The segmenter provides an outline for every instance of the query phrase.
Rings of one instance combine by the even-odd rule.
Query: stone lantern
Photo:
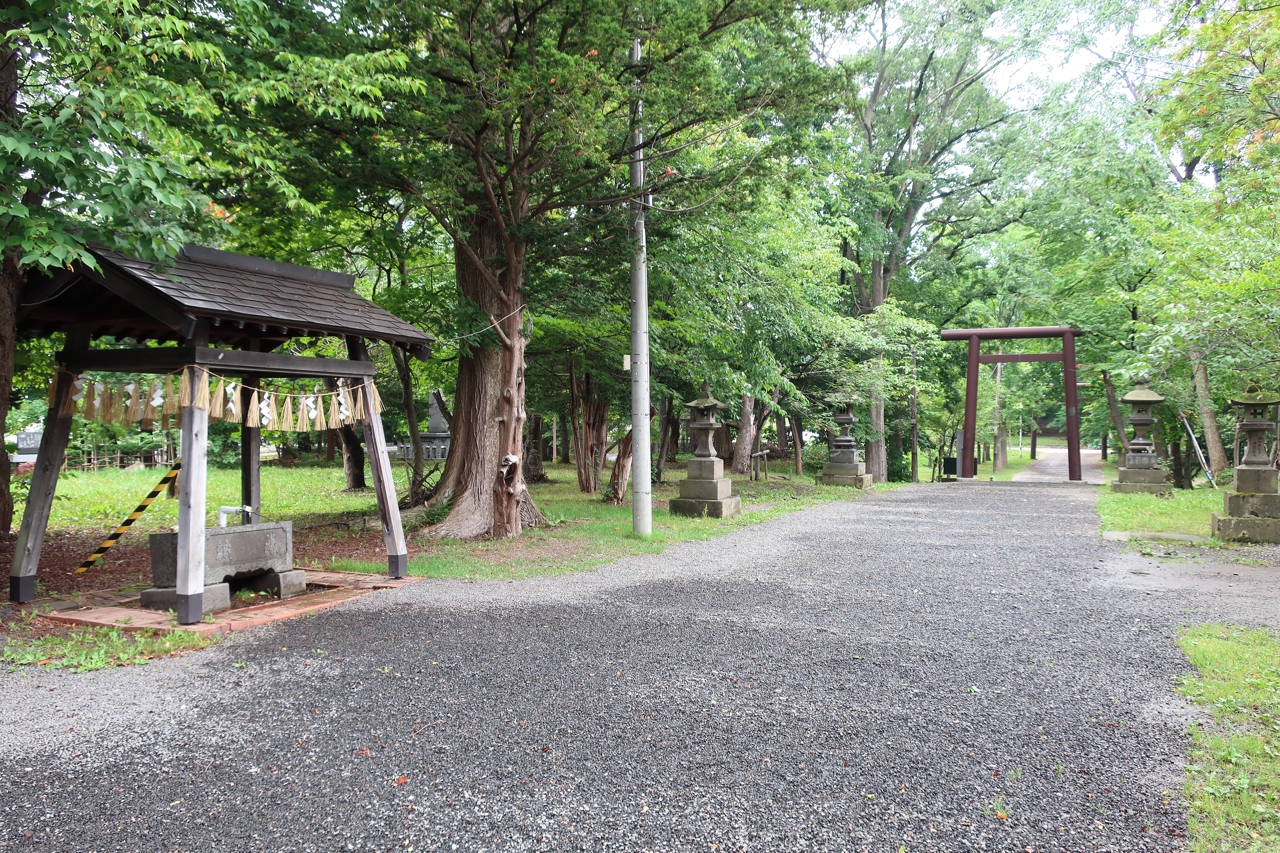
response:
[[[1164,472],[1154,451],[1154,443],[1147,434],[1157,422],[1153,414],[1154,407],[1166,399],[1142,383],[1121,398],[1120,402],[1132,405],[1132,414],[1128,420],[1135,433],[1124,459],[1124,465],[1118,469],[1118,480],[1111,485],[1112,491],[1132,493],[1159,493],[1167,490]]]
[[[688,462],[688,477],[680,483],[680,497],[670,500],[669,511],[674,514],[696,517],[731,518],[741,513],[741,498],[731,493],[732,481],[723,474],[724,461],[716,455],[713,444],[714,434],[721,425],[717,418],[717,411],[729,407],[713,397],[708,383],[703,382],[699,399],[685,403],[692,411],[689,423],[694,458]]]
[[[853,415],[853,403],[844,402],[833,419],[840,428],[840,434],[832,439],[829,460],[824,464],[822,472],[816,481],[820,484],[846,486],[857,488],[869,488],[872,484],[872,475],[868,474],[855,440],[850,434],[851,428],[859,419]]]
[[[1214,514],[1212,527],[1214,536],[1225,541],[1280,543],[1280,496],[1277,492],[1277,474],[1266,448],[1266,434],[1276,427],[1270,419],[1271,408],[1280,402],[1279,396],[1262,392],[1255,384],[1231,403],[1236,407],[1239,427],[1246,435],[1245,455],[1234,470],[1234,491],[1225,492],[1226,517]]]

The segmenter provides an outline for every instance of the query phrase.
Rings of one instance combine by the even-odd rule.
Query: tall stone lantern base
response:
[[[1279,472],[1271,465],[1271,456],[1266,447],[1266,436],[1276,426],[1269,417],[1272,408],[1280,402],[1275,395],[1264,394],[1255,384],[1231,403],[1237,407],[1239,428],[1246,434],[1245,455],[1234,471],[1234,490],[1225,494],[1225,516],[1213,515],[1212,532],[1216,538],[1226,541],[1280,544],[1280,496],[1277,489]]]
[[[689,461],[687,478],[679,483],[679,497],[670,501],[669,510],[672,514],[692,517],[733,518],[741,514],[741,498],[732,494],[732,481],[724,476],[724,461],[714,454],[713,435],[720,425],[716,418],[716,411],[727,407],[711,395],[709,384],[703,383],[701,397],[686,404],[693,412],[688,425],[692,436],[694,458]]]
[[[1225,515],[1214,514],[1212,518],[1212,532],[1214,537],[1224,541],[1280,544],[1280,496],[1277,492],[1277,470],[1273,468],[1258,468],[1250,466],[1240,466],[1235,469],[1235,484],[1238,491],[1227,491],[1224,496]]]
[[[850,428],[858,419],[852,415],[852,406],[847,406],[843,412],[835,416],[833,420],[841,427],[841,434],[832,440],[830,456],[817,480],[818,484],[851,487],[860,489],[871,488],[874,478],[866,472],[866,464],[860,459],[861,454],[850,434]]]
[[[1125,493],[1161,493],[1169,490],[1170,486],[1166,484],[1166,472],[1161,468],[1159,457],[1153,452],[1125,453],[1125,465],[1118,468],[1118,480],[1111,484],[1111,491]]]
[[[679,483],[679,497],[670,500],[669,509],[672,514],[692,517],[733,518],[741,514],[741,497],[732,493],[732,481],[724,476],[724,460],[717,458],[696,458],[689,461],[687,478]]]

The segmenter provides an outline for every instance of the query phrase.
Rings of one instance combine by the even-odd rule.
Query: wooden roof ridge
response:
[[[353,290],[357,276],[299,265],[187,243],[183,247],[177,258],[204,264],[211,264],[279,277],[286,277],[312,284],[330,285]]]

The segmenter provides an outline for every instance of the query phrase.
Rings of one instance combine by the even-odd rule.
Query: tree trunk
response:
[[[777,414],[775,417],[775,428],[777,435],[777,442],[779,454],[784,458],[790,455],[790,444],[787,437],[785,420],[783,415]]]
[[[9,409],[15,365],[16,316],[22,280],[22,275],[15,252],[5,252],[0,259],[0,427],[5,423]],[[8,452],[0,446],[0,536],[9,534],[12,528],[14,509],[11,487],[11,467]],[[5,53],[0,51],[0,62],[5,58]],[[3,72],[0,72],[0,85],[3,85]]]
[[[884,405],[882,400],[873,400],[869,407],[869,425],[872,431],[872,438],[867,439],[865,443],[865,459],[868,473],[872,474],[874,483],[887,483],[887,449],[885,433]]]
[[[723,460],[732,460],[734,456],[734,450],[735,446],[734,441],[730,439],[729,432],[730,426],[726,423],[721,423],[713,435],[713,446],[718,457]]]
[[[733,455],[732,472],[740,474],[749,474],[755,428],[754,407],[754,399],[751,395],[743,394],[741,402],[736,444]]]
[[[524,453],[524,477],[527,484],[545,483],[548,479],[543,470],[544,443],[543,436],[544,422],[542,414],[530,414],[528,422],[528,431]]]
[[[1181,451],[1181,444],[1180,440],[1173,440],[1168,444],[1171,461],[1171,473],[1173,482],[1175,487],[1180,489],[1185,488],[1184,483],[1186,480],[1185,468],[1187,463]]]
[[[460,299],[473,304],[490,317],[493,330],[464,347],[459,356],[450,453],[433,501],[452,501],[449,516],[434,529],[434,535],[458,538],[518,536],[524,527],[546,523],[530,496],[523,480],[520,459],[525,413],[524,353],[526,344],[522,304],[525,246],[518,237],[504,234],[499,223],[480,213],[471,215],[466,243],[455,241],[455,273]],[[496,336],[496,346],[486,340]]]
[[[571,389],[571,408],[570,419],[573,436],[573,447],[580,492],[593,493],[599,490],[601,472],[605,461],[609,400],[603,396],[590,373],[579,377],[571,365],[570,373]]]
[[[1008,465],[1008,447],[1007,436],[1004,424],[1000,423],[997,427],[993,450],[993,473],[1003,470]]]
[[[790,422],[794,452],[793,458],[794,466],[794,473],[796,477],[800,477],[803,473],[803,432],[801,419],[799,415],[793,414],[789,417]]]
[[[1126,424],[1119,409],[1118,401],[1111,375],[1108,371],[1102,371],[1102,376],[1112,422],[1119,441],[1125,453],[1129,453],[1129,440],[1126,430]]]
[[[562,421],[564,425],[561,430],[560,441],[560,447],[555,450],[559,455],[559,459],[562,464],[569,464],[571,461],[571,447],[572,439],[571,422],[573,418],[572,410],[570,416],[563,418]]]
[[[353,425],[345,424],[337,431],[341,443],[346,491],[367,489],[364,470],[365,466],[365,453]]]
[[[19,262],[22,253],[16,247],[0,252],[0,435],[3,435],[11,400],[12,384],[15,369],[16,317],[24,274]],[[4,37],[0,39],[0,125],[7,126],[16,123],[18,111],[18,95],[20,84],[19,54],[7,38],[9,25],[1,24]],[[8,453],[0,446],[0,536],[11,533],[14,511],[11,487],[11,467]],[[22,12],[24,4],[17,0],[4,0],[0,6],[6,10],[19,9],[17,21],[23,21]],[[13,187],[5,187],[6,195],[12,195]],[[0,176],[0,185],[7,180],[7,176]],[[13,236],[0,231],[0,238]]]
[[[667,462],[677,462],[680,443],[682,423],[676,412],[674,399],[672,399],[669,415],[669,420],[670,438]]]
[[[628,431],[618,445],[617,456],[613,467],[605,500],[609,503],[616,505],[623,505],[627,499],[627,492],[633,458],[633,447],[632,430]]]
[[[1197,405],[1204,433],[1206,451],[1211,472],[1216,477],[1229,466],[1217,420],[1217,413],[1211,396],[1208,372],[1202,353],[1194,351],[1189,354],[1196,395]]]
[[[670,396],[660,402],[660,410],[659,419],[660,439],[655,467],[656,475],[656,482],[660,483],[664,481],[665,468],[672,439],[670,425],[673,415],[674,401]]]
[[[409,488],[407,502],[409,507],[417,506],[423,503],[427,497],[424,485],[425,457],[421,439],[420,423],[417,415],[411,367],[409,363],[410,356],[400,347],[392,345],[390,348],[400,382],[404,406],[411,453],[411,466]]]

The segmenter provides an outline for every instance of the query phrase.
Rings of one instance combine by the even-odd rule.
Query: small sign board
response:
[[[39,448],[43,435],[43,431],[33,432],[26,431],[15,434],[17,449],[15,453],[11,455],[11,461],[15,463],[36,461]]]

